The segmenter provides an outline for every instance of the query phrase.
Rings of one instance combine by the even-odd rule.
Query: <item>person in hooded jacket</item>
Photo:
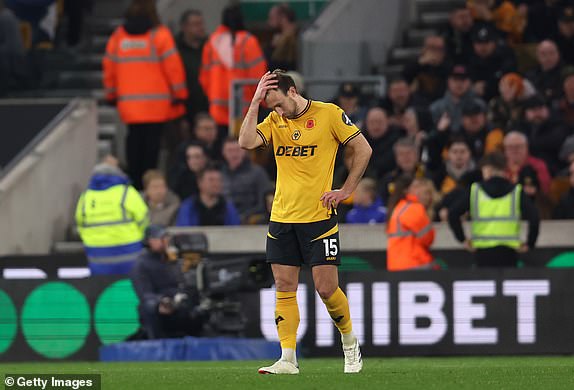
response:
[[[520,185],[516,185],[505,178],[506,160],[504,154],[497,152],[485,155],[481,162],[483,181],[472,184],[469,190],[448,210],[448,221],[451,229],[456,239],[463,244],[467,251],[474,253],[476,267],[516,267],[518,263],[518,255],[534,248],[539,230],[539,216],[535,206]],[[467,238],[463,229],[461,219],[466,213],[470,213],[471,227],[471,237]],[[526,219],[530,225],[526,242],[521,241],[521,219]]]
[[[149,223],[148,208],[145,202],[136,189],[132,186],[126,175],[118,167],[116,158],[109,156],[103,162],[95,167],[87,190],[82,193],[77,204],[75,216],[78,231],[83,243],[89,266],[92,275],[128,274],[137,258],[141,254],[143,247],[142,241],[145,229]]]

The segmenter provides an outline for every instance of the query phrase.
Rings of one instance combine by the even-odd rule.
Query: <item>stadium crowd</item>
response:
[[[574,59],[571,54],[574,43],[574,5],[557,1],[469,1],[467,5],[453,10],[443,34],[426,37],[420,56],[413,63],[407,64],[401,77],[389,80],[386,97],[378,101],[364,99],[359,86],[343,82],[334,100],[363,131],[374,151],[360,194],[341,207],[340,214],[345,222],[383,222],[399,177],[405,175],[431,179],[435,192],[429,215],[435,220],[447,220],[447,211],[457,196],[480,178],[478,161],[489,152],[503,151],[507,158],[507,176],[514,183],[522,184],[543,218],[563,218],[571,214],[574,205],[565,201],[569,196],[569,165],[574,162]],[[267,222],[274,170],[273,156],[260,152],[252,156],[241,150],[232,138],[228,139],[229,117],[229,81],[235,79],[259,77],[267,70],[278,66],[296,71],[297,28],[294,12],[285,4],[276,5],[270,10],[268,23],[274,34],[268,44],[260,45],[256,37],[245,30],[239,6],[224,9],[221,25],[210,36],[206,32],[202,12],[188,9],[181,17],[181,30],[174,40],[166,28],[161,26],[152,2],[134,1],[126,14],[126,23],[116,31],[110,40],[104,65],[107,100],[117,106],[129,129],[127,152],[129,174],[136,187],[143,190],[152,210],[182,202],[176,225],[246,224]],[[125,98],[120,94],[135,94],[142,83],[142,72],[124,59],[114,57],[114,36],[156,30],[159,45],[163,47],[157,72],[163,68],[170,69],[171,80],[157,82],[155,91],[166,96],[162,107],[156,99],[147,105]],[[142,177],[147,170],[157,168],[161,131],[169,156],[164,178],[156,172],[151,182],[163,188],[151,203],[149,179],[143,188]],[[335,183],[344,180],[346,167],[343,149],[336,164]],[[206,171],[220,171],[208,183],[204,183]],[[246,88],[244,100],[248,102],[253,90]],[[221,39],[231,32],[232,42]]]

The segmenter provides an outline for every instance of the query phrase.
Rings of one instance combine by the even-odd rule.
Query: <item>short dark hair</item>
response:
[[[296,15],[293,9],[286,3],[281,3],[276,6],[280,14],[286,17],[289,22],[292,23],[296,21]]]
[[[480,166],[485,168],[486,166],[491,167],[499,171],[504,171],[507,166],[507,161],[505,155],[501,152],[494,152],[487,154],[481,159]]]
[[[293,87],[297,90],[296,84],[291,76],[287,74],[285,70],[280,69],[277,69],[273,70],[272,74],[276,75],[276,78],[278,82],[277,87],[278,90],[280,90],[286,95],[290,88]]]
[[[180,26],[186,23],[189,17],[193,15],[193,16],[197,16],[201,17],[203,16],[202,12],[196,9],[186,9],[182,14],[180,18]]]
[[[206,112],[200,112],[195,115],[193,123],[193,129],[195,129],[201,121],[205,120],[209,120],[215,122],[214,118],[208,113]]]
[[[221,174],[222,172],[218,165],[217,165],[213,163],[208,163],[205,168],[198,173],[197,176],[198,181],[201,181],[206,174],[210,172],[217,172]]]
[[[468,151],[472,151],[472,148],[470,144],[466,138],[461,134],[453,134],[448,140],[446,146],[447,150],[451,148],[454,144],[463,144],[470,150]]]
[[[228,143],[234,143],[238,144],[238,139],[232,136],[229,136],[224,139],[223,144],[224,145]]]
[[[397,148],[402,147],[404,147],[409,148],[418,152],[419,148],[414,138],[412,137],[407,136],[397,140],[393,146],[393,151],[396,152]]]

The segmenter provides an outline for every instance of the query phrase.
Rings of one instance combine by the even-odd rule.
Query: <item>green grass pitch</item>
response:
[[[301,374],[297,376],[260,375],[256,372],[258,367],[272,362],[243,361],[239,362],[157,362],[135,363],[34,363],[0,364],[1,382],[5,373],[57,373],[61,374],[86,373],[100,373],[102,377],[102,389],[108,390],[187,389],[232,389],[236,390],[267,389],[277,390],[282,389],[296,390],[313,389],[321,390],[342,389],[348,390],[363,389],[512,389],[542,389],[547,390],[574,389],[574,357],[462,357],[440,358],[366,358],[362,374],[346,375],[342,373],[343,365],[342,359],[300,359]]]

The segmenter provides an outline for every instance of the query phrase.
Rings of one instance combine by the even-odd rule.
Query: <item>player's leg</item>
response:
[[[267,241],[267,257],[271,265],[276,287],[276,299],[275,320],[282,351],[281,358],[273,365],[259,369],[259,373],[266,374],[299,374],[296,356],[296,345],[297,331],[300,319],[296,295],[301,261],[301,255],[299,251],[295,234],[291,225],[271,222],[269,226],[269,231]]]
[[[336,265],[317,265],[312,268],[313,278],[316,290],[323,301],[335,325],[340,330],[345,360],[344,373],[357,373],[361,371],[362,367],[362,358],[358,341],[352,330],[352,323],[348,301],[346,296],[340,288],[338,284],[338,271]]]
[[[315,288],[322,299],[330,315],[341,334],[345,356],[345,372],[359,372],[362,367],[362,362],[358,342],[353,334],[348,301],[343,291],[339,288],[338,279],[338,266],[341,260],[337,216],[333,215],[328,220],[302,225],[298,231],[298,238],[301,245],[304,261],[311,265]]]

